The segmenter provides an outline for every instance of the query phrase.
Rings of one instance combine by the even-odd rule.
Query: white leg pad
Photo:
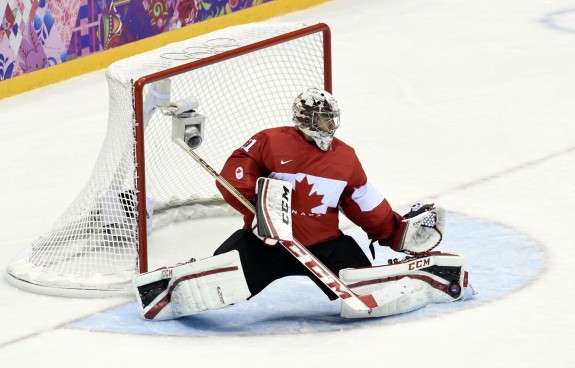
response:
[[[208,310],[218,309],[248,298],[251,295],[244,276],[238,252],[232,251],[220,255],[173,267],[166,268],[135,276],[134,281],[136,293],[144,318],[152,320],[160,320],[173,319],[195,314]],[[152,302],[143,292],[151,285],[160,285],[154,292]]]
[[[372,294],[379,306],[369,311],[358,311],[350,308],[346,303],[342,302],[341,316],[347,318],[381,317],[408,312],[418,309],[430,303],[440,303],[458,300],[464,297],[464,289],[468,287],[468,274],[465,270],[464,258],[460,255],[435,252],[429,256],[418,258],[409,257],[398,263],[382,266],[358,269],[345,269],[340,272],[340,279],[355,292],[361,295]]]

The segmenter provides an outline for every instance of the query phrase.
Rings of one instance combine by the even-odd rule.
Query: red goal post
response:
[[[132,293],[131,280],[136,273],[148,271],[148,211],[153,210],[151,221],[154,230],[171,222],[229,212],[214,184],[213,179],[194,163],[171,140],[171,118],[156,111],[144,124],[144,109],[152,84],[169,78],[171,82],[170,99],[174,101],[192,96],[200,100],[198,111],[207,117],[204,141],[197,151],[215,170],[220,170],[230,153],[257,131],[271,127],[291,124],[291,105],[296,94],[307,88],[320,86],[332,92],[331,41],[329,27],[322,23],[310,26],[291,23],[260,22],[227,28],[118,61],[106,70],[110,98],[108,129],[101,151],[88,184],[48,233],[33,243],[7,267],[7,279],[15,286],[35,292],[71,296],[97,296]]]

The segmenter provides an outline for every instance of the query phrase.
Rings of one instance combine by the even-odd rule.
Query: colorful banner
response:
[[[274,0],[0,0],[0,81],[88,55],[190,25]]]

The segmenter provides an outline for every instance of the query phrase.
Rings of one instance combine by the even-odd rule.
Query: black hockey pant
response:
[[[274,281],[287,276],[305,275],[317,284],[331,300],[337,299],[336,294],[321,282],[291,254],[282,245],[271,247],[264,245],[262,241],[250,231],[241,229],[235,232],[215,251],[214,256],[233,250],[238,251],[251,297],[256,295]],[[370,267],[371,263],[356,241],[351,237],[340,233],[339,237],[332,240],[307,247],[310,252],[337,276],[341,269],[348,268]]]

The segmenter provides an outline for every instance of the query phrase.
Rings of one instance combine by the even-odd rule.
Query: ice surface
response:
[[[13,288],[0,279],[0,367],[28,367],[177,366],[276,367],[341,366],[430,367],[460,366],[473,367],[575,367],[574,289],[570,286],[575,250],[569,215],[575,204],[575,16],[573,1],[499,1],[335,0],[314,8],[281,17],[282,21],[326,22],[333,29],[334,93],[343,111],[338,137],[355,147],[369,176],[396,208],[407,208],[413,201],[434,201],[448,209],[448,232],[441,250],[459,246],[468,259],[480,293],[468,309],[453,303],[451,312],[432,305],[408,318],[346,323],[320,333],[321,327],[341,323],[334,304],[324,304],[303,281],[285,282],[297,292],[308,293],[310,301],[325,313],[284,300],[285,315],[270,314],[247,327],[235,318],[249,318],[250,302],[220,312],[227,315],[218,328],[209,314],[172,323],[172,334],[162,325],[135,321],[133,299],[69,299],[32,294]],[[107,88],[102,71],[0,101],[0,194],[0,271],[28,242],[46,231],[86,183],[104,136],[107,117]],[[192,233],[176,231],[180,242],[210,247],[238,225],[237,218],[226,224],[203,222]],[[278,289],[269,288],[252,308],[268,311]],[[158,233],[155,247],[176,240]],[[176,332],[200,328],[205,327],[200,337]],[[222,229],[216,234],[201,236],[201,227]],[[244,336],[245,329],[260,330]]]

